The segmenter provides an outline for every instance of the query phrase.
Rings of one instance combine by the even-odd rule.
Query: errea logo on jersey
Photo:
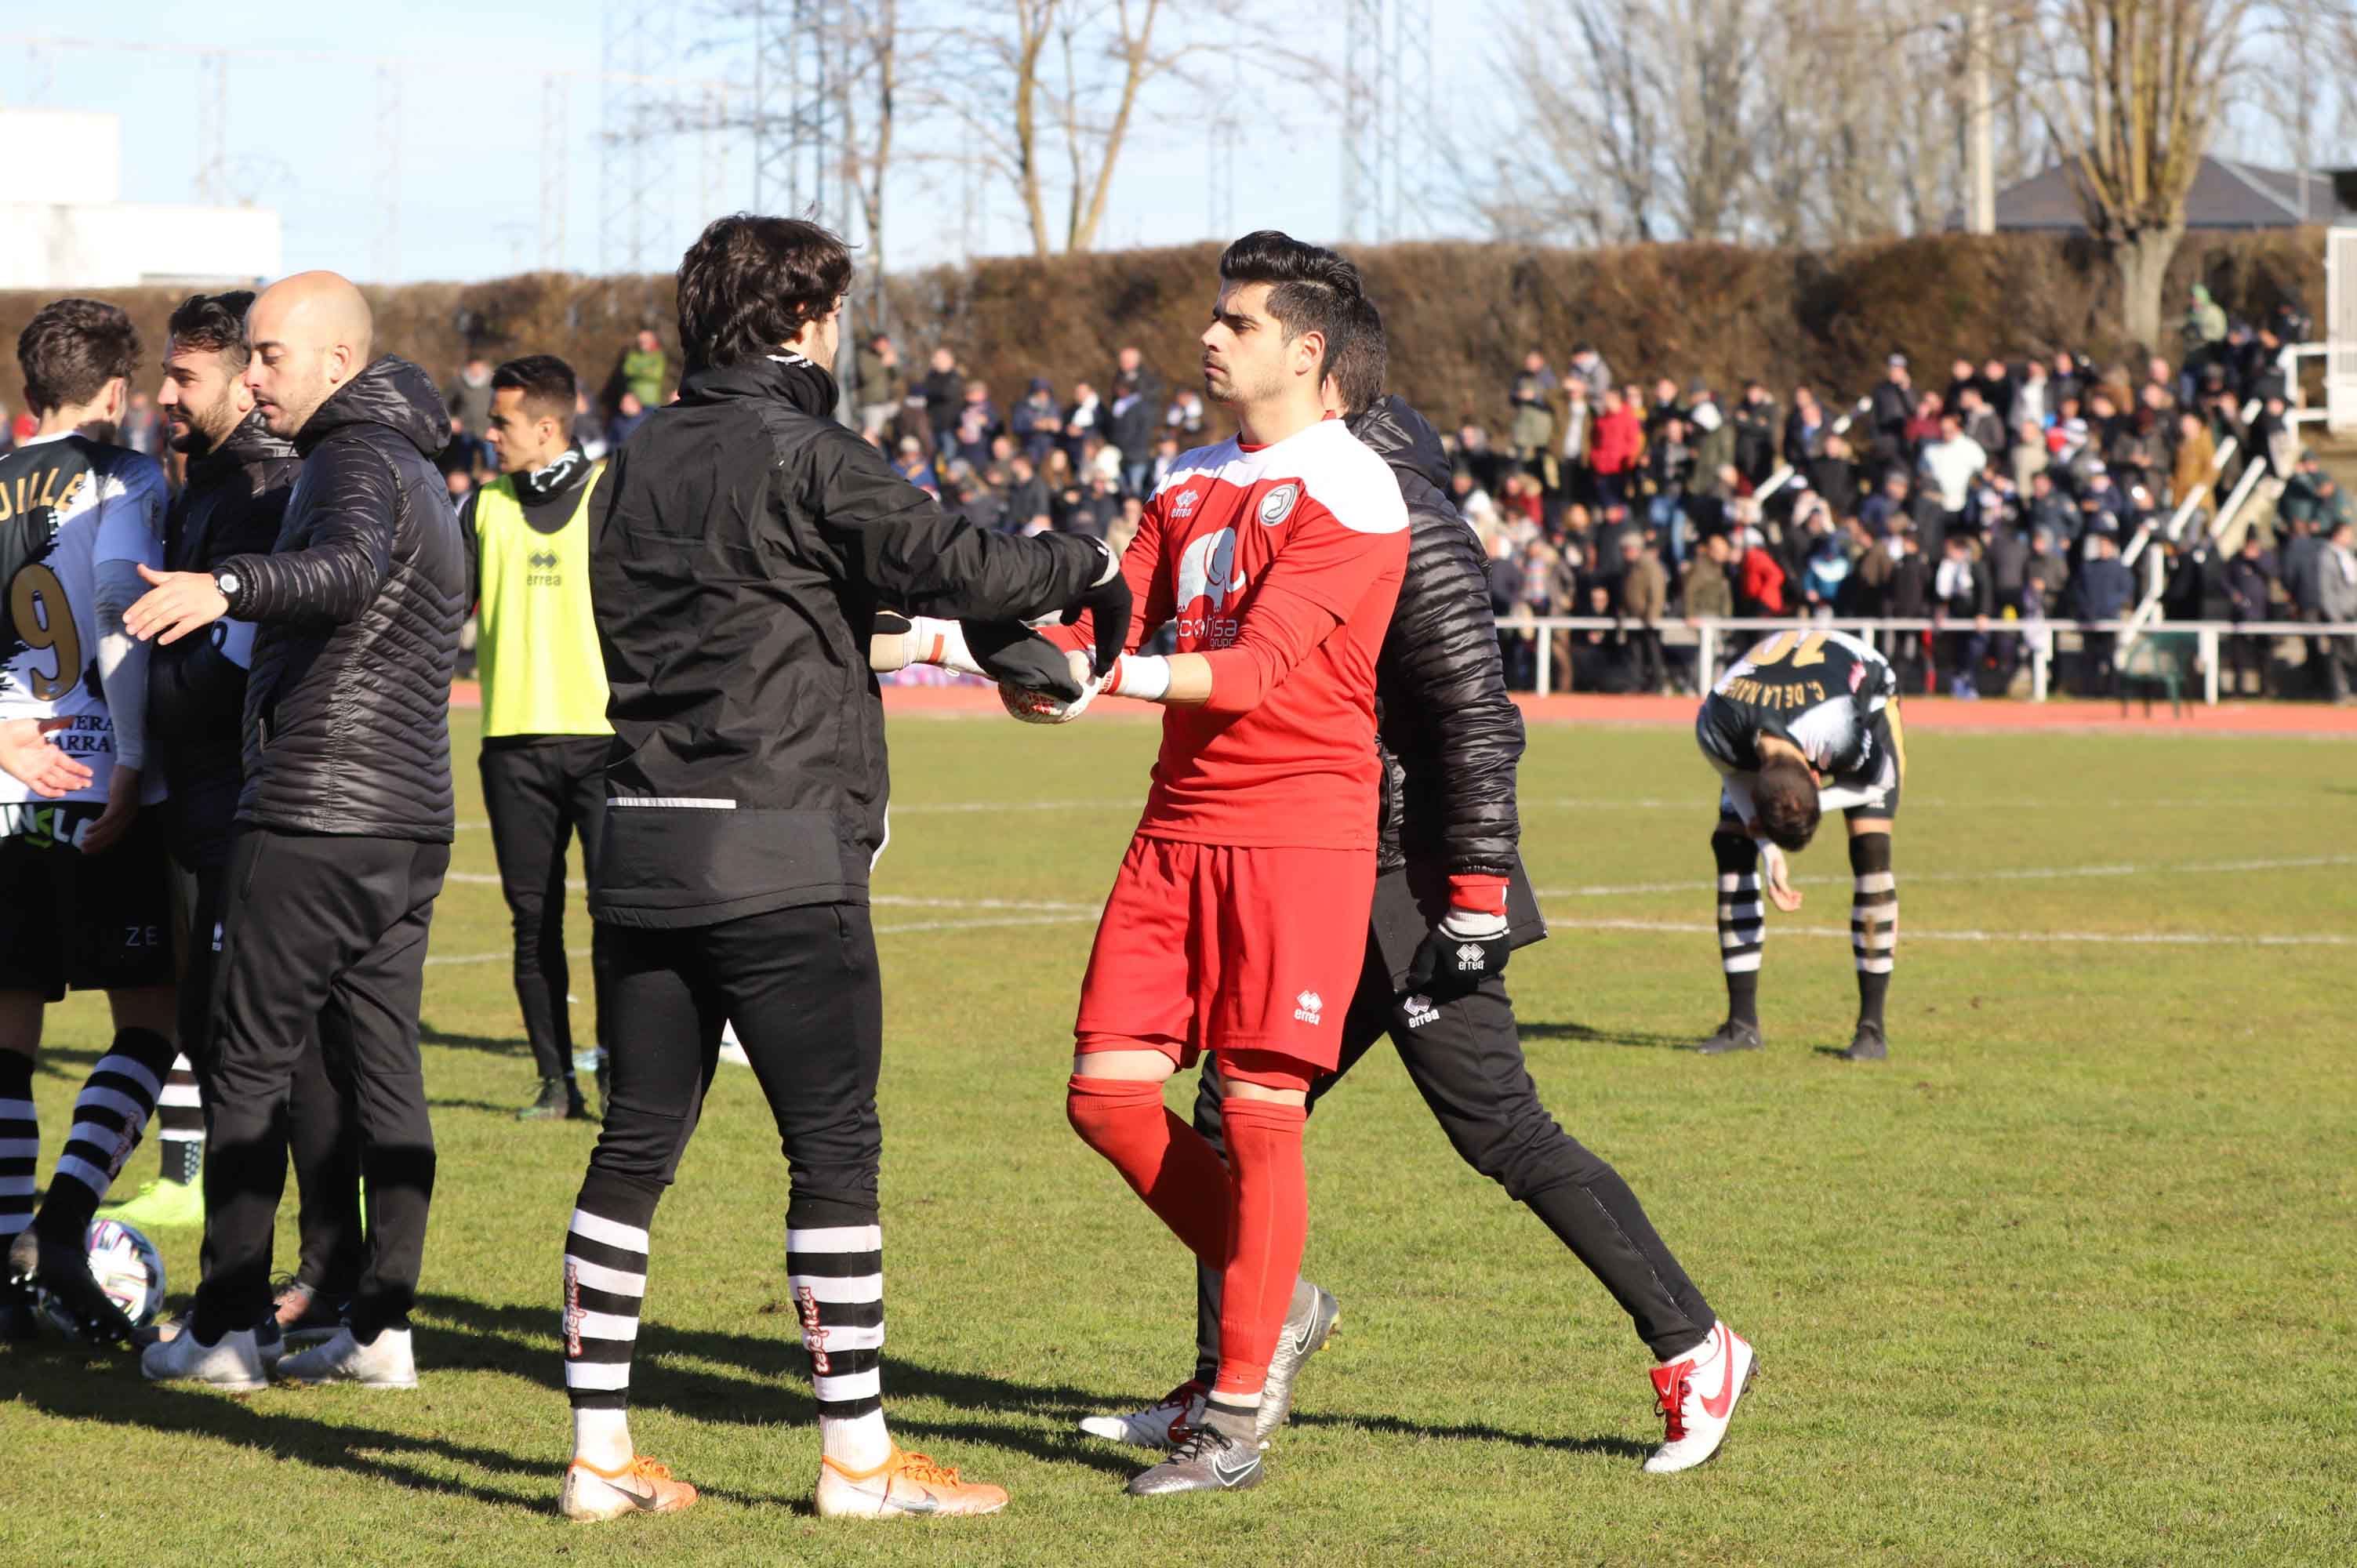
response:
[[[1175,521],[1188,518],[1198,506],[1200,497],[1199,491],[1189,489],[1179,493],[1171,503],[1168,513]]]
[[[1285,521],[1294,509],[1301,494],[1301,485],[1297,481],[1289,481],[1273,489],[1263,497],[1257,511],[1258,520],[1263,525],[1274,527]]]
[[[1323,1004],[1321,996],[1314,991],[1305,990],[1297,994],[1297,1001],[1298,1004],[1294,1015],[1295,1019],[1314,1026],[1320,1024]]]

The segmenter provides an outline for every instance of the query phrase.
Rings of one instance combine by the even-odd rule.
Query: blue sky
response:
[[[373,280],[381,224],[377,73],[366,57],[394,55],[425,63],[401,75],[398,268],[393,281],[482,278],[537,265],[542,71],[599,68],[598,0],[562,5],[410,0],[364,10],[341,0],[309,5],[216,0],[201,6],[115,0],[72,20],[7,17],[0,31],[161,44],[328,51],[355,58],[332,63],[235,59],[230,64],[227,138],[231,189],[282,213],[287,270],[323,266]],[[15,44],[0,52],[0,102],[117,112],[124,118],[126,201],[188,201],[197,166],[202,91],[195,58],[111,48],[29,50]],[[1339,141],[1308,113],[1288,127],[1257,112],[1243,131],[1231,232],[1269,224],[1327,239],[1340,235]],[[1214,209],[1205,192],[1205,160],[1193,132],[1167,101],[1141,124],[1121,162],[1102,245],[1185,242],[1211,236]],[[571,86],[565,266],[598,271],[597,83],[581,79]],[[904,177],[890,215],[894,267],[955,259],[960,248],[961,199]],[[703,157],[693,142],[678,146],[662,255],[675,257],[702,220]],[[981,212],[984,252],[1028,250],[1011,192],[993,188]],[[719,188],[726,209],[751,202],[751,162],[742,143],[723,145]],[[681,74],[720,74],[722,64],[707,56],[676,67]]]

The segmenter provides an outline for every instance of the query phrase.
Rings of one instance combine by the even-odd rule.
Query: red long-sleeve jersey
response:
[[[1374,715],[1375,663],[1405,570],[1406,508],[1386,463],[1331,418],[1264,447],[1230,441],[1183,455],[1150,501],[1122,564],[1135,603],[1126,645],[1133,651],[1166,622],[1176,621],[1178,651],[1204,654],[1213,669],[1212,696],[1204,707],[1168,707],[1140,834],[1238,847],[1372,848],[1375,841],[1379,769]],[[1067,648],[1086,646],[1086,623],[1054,635]]]

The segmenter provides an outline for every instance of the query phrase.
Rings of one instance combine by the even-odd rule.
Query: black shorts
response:
[[[109,990],[169,984],[176,979],[169,865],[160,812],[143,810],[125,839],[102,855],[87,855],[71,844],[76,832],[103,811],[97,803],[39,804],[12,808],[34,831],[0,838],[0,990],[38,993],[53,1003],[72,990]]]

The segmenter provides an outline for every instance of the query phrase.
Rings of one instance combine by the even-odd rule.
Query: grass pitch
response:
[[[1344,1302],[1343,1335],[1308,1369],[1266,1486],[1246,1496],[1143,1502],[1118,1494],[1134,1457],[1073,1433],[1076,1416],[1158,1394],[1190,1365],[1191,1275],[1178,1248],[1062,1122],[1069,1026],[1094,913],[1133,824],[1156,732],[1118,721],[1048,733],[966,719],[896,719],[894,841],[877,878],[887,988],[888,1407],[901,1441],[1012,1488],[1005,1516],[935,1524],[823,1523],[807,1513],[818,1445],[782,1278],[783,1162],[750,1075],[724,1068],[676,1189],[660,1211],[635,1390],[637,1441],[705,1492],[686,1516],[574,1528],[553,1512],[569,1435],[555,1338],[560,1241],[593,1130],[511,1121],[533,1084],[507,979],[505,919],[469,765],[461,765],[463,832],[436,925],[425,1019],[441,1164],[417,1347],[425,1383],[416,1393],[275,1390],[245,1398],[149,1388],[126,1357],[0,1350],[0,1563],[2347,1563],[2357,1558],[2352,1281],[2357,1278],[2357,1075],[2350,1015],[2357,918],[2352,745],[2296,739],[1916,734],[1896,849],[1902,924],[1887,1067],[1840,1063],[1854,1000],[1838,833],[1799,860],[1806,908],[1770,919],[1760,1054],[1708,1061],[1680,1051],[1720,1016],[1708,850],[1714,788],[1687,736],[1671,731],[1535,728],[1522,774],[1525,851],[1556,931],[1510,970],[1533,1070],[1562,1122],[1619,1165],[1713,1304],[1758,1346],[1766,1370],[1717,1462],[1683,1478],[1645,1477],[1637,1464],[1658,1434],[1641,1348],[1604,1293],[1530,1217],[1457,1163],[1388,1052],[1375,1053],[1311,1124],[1311,1272]],[[55,1009],[38,1086],[48,1166],[104,1026],[98,1003]],[[159,1234],[180,1297],[199,1238]]]

